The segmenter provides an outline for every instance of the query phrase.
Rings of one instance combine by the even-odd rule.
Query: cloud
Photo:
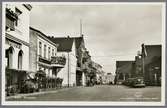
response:
[[[161,5],[151,5],[147,4],[143,5],[134,5],[131,4],[127,5],[117,4],[115,5],[60,5],[34,5],[31,12],[30,21],[30,25],[40,30],[48,35],[57,36],[68,36],[66,35],[75,36],[79,36],[80,32],[80,26],[79,22],[82,18],[83,26],[83,32],[87,49],[89,50],[91,55],[93,55],[92,59],[97,62],[103,65],[104,70],[108,72],[115,72],[115,60],[123,60],[127,59],[133,60],[136,54],[139,49],[140,51],[141,43],[152,44],[161,44],[161,33],[162,15],[161,11],[162,7]],[[97,57],[102,56],[104,57]]]

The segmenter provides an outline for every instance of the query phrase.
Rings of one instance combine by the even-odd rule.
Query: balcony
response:
[[[39,57],[39,62],[47,64],[49,64],[50,66],[51,62],[51,61],[47,59],[40,56]]]
[[[63,56],[53,56],[55,57],[51,57],[51,65],[54,67],[64,67],[64,66],[66,63],[66,58]]]

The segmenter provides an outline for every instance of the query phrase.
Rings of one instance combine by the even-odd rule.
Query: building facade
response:
[[[146,45],[142,44],[141,47],[141,52],[140,50],[137,56],[135,56],[135,61],[116,61],[116,70],[115,83],[120,84],[126,80],[128,78],[130,78],[143,77],[146,84],[147,85],[161,85],[161,53],[162,55],[161,49],[161,45]]]
[[[88,73],[90,73],[91,69],[90,71],[91,55],[90,57],[89,53],[85,47],[84,39],[83,36],[79,37],[71,37],[67,36],[69,37],[50,37],[50,40],[57,44],[59,44],[58,50],[58,54],[63,54],[65,55],[67,59],[67,63],[64,69],[62,69],[62,73],[61,71],[59,75],[58,73],[58,76],[64,79],[63,84],[65,86],[86,86],[86,85],[88,78]]]
[[[14,5],[10,4],[6,4],[5,10],[6,14],[6,20],[5,43],[5,52],[6,70],[6,85],[8,86],[12,85],[16,85],[20,86],[20,82],[26,79],[27,78],[26,75],[29,71],[29,44],[30,46],[29,39],[29,15],[32,8],[32,6],[28,4],[16,4]]]
[[[133,72],[132,73],[132,77],[142,77],[143,76],[142,65],[142,59],[140,55],[136,55],[138,56],[135,56],[134,68],[135,68]]]
[[[55,43],[59,45],[58,49],[57,50],[57,55],[64,55],[66,59],[66,63],[63,69],[61,69],[59,73],[58,72],[57,77],[59,77],[63,79],[62,85],[65,86],[75,86],[76,84],[76,72],[77,64],[76,49],[76,43],[74,39],[69,37],[59,37],[53,38],[55,37],[49,37],[50,40]]]
[[[55,86],[56,82],[57,81],[52,81],[50,80],[55,80],[57,77],[57,75],[62,68],[64,68],[64,66],[66,63],[66,61],[65,56],[58,56],[57,52],[58,44],[53,43],[51,40],[49,40],[47,36],[38,30],[31,27],[30,28],[30,58],[29,56],[30,61],[30,65],[29,67],[31,71],[31,75],[34,76],[39,71],[43,71],[48,81],[46,86],[52,87]]]
[[[161,85],[161,53],[162,55],[161,50],[161,45],[146,45],[142,44],[142,50],[141,48],[142,55],[141,53],[142,61],[143,61],[142,64],[144,68],[143,72],[142,70],[144,77],[145,81],[147,85]]]
[[[122,84],[126,79],[131,78],[131,76],[134,71],[134,61],[116,61],[116,71],[115,82],[114,80],[115,84]]]

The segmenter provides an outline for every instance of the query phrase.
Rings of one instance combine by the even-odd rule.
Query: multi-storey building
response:
[[[32,6],[28,4],[19,4],[15,3],[17,4],[6,4],[5,10],[6,14],[6,20],[5,43],[5,51],[6,69],[6,85],[9,86],[14,84],[20,86],[20,83],[21,81],[26,79],[27,77],[26,75],[29,70],[29,29],[29,15],[32,8]]]
[[[89,74],[93,76],[90,76],[90,78],[95,80],[96,83],[101,81],[102,76],[103,72],[102,74],[103,70],[102,72],[102,66],[99,64],[93,61],[91,61],[91,66],[92,70],[91,68],[91,74]]]
[[[103,81],[102,79],[103,83],[104,84],[113,84],[114,82],[114,75],[111,73],[106,73],[103,77]]]
[[[58,44],[53,43],[45,34],[38,30],[31,27],[30,28],[30,55],[29,60],[30,58],[30,67],[29,67],[32,73],[36,73],[37,71],[41,70],[47,75],[45,76],[49,78],[47,79],[54,79],[56,78],[58,73],[64,66],[66,62],[66,60],[64,56],[58,56],[57,53]],[[50,84],[51,83],[50,81],[48,85],[52,85],[53,88],[53,84],[55,85],[54,83]],[[55,80],[54,82],[56,83]]]
[[[161,45],[146,45],[142,44],[142,51],[141,49],[142,55],[141,53],[142,61],[142,70],[146,84],[149,85],[161,85]],[[143,68],[144,66],[144,70]]]
[[[115,83],[119,84],[123,84],[121,83],[123,82],[127,79],[131,77],[132,73],[134,70],[134,61],[116,61],[116,70]]]
[[[77,63],[76,50],[76,42],[74,38],[70,38],[69,36],[67,37],[50,37],[50,40],[55,43],[59,45],[58,49],[57,50],[58,52],[57,53],[58,55],[62,55],[62,54],[66,57],[66,61],[67,60],[65,65],[63,69],[61,70],[60,71],[57,75],[59,77],[63,79],[62,85],[65,86],[75,86],[76,84],[76,67]]]
[[[142,59],[140,55],[136,55],[138,56],[135,56],[134,69],[134,71],[133,71],[131,76],[134,77],[142,77],[143,76],[142,67]]]
[[[76,79],[77,77],[76,81],[77,79],[77,84],[78,86],[82,85],[85,86],[88,82],[88,81],[90,78],[91,68],[91,64],[92,62],[91,57],[89,53],[85,47],[86,46],[82,46],[82,44],[78,50],[79,55],[78,53],[77,66],[77,74],[75,75],[77,75]]]
[[[90,55],[87,55],[88,51],[87,53],[84,43],[84,41],[83,36],[79,37],[71,37],[67,36],[69,37],[50,37],[50,40],[57,44],[59,44],[58,50],[58,54],[64,54],[67,59],[67,62],[65,66],[58,75],[59,77],[63,78],[63,86],[82,86],[86,85],[86,74],[88,70],[86,69],[88,61],[89,61]]]

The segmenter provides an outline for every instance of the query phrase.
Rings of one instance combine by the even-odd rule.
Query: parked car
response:
[[[132,86],[133,82],[134,82],[135,78],[129,78],[123,82],[123,84],[128,86]]]
[[[145,87],[146,86],[143,78],[142,77],[138,77],[134,79],[132,83],[132,87]]]
[[[143,77],[138,77],[134,78],[129,78],[125,81],[123,83],[124,85],[134,87],[145,87],[146,85],[144,81]]]

